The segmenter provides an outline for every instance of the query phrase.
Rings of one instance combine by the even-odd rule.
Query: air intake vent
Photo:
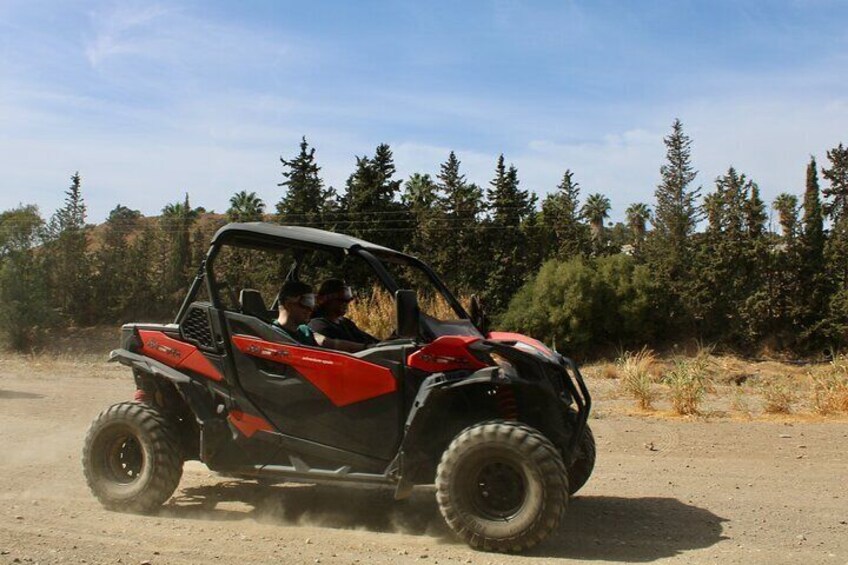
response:
[[[200,305],[192,304],[182,321],[181,326],[181,330],[184,340],[194,344],[202,349],[214,351],[215,347],[208,316],[208,310]]]

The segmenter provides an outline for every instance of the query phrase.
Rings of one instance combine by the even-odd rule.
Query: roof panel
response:
[[[280,243],[291,243],[302,242],[309,245],[335,249],[349,250],[354,247],[360,247],[365,249],[397,253],[397,251],[353,237],[344,234],[326,231],[313,228],[297,226],[289,226],[260,222],[252,222],[250,223],[231,223],[224,226],[217,231],[213,237],[212,244],[224,243],[234,237],[241,236],[256,237],[260,239],[275,240],[280,240]]]

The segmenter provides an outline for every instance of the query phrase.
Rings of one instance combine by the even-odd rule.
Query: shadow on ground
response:
[[[0,389],[0,399],[37,399],[44,398],[44,395],[34,393],[19,391],[6,390]]]
[[[251,518],[264,523],[279,523],[382,532],[396,532],[437,537],[449,543],[458,543],[440,516],[432,491],[417,491],[407,501],[395,502],[388,491],[368,491],[300,485],[262,486],[249,482],[232,481],[220,484],[182,489],[161,512],[162,516],[203,519],[236,520]],[[527,555],[542,558],[568,558],[636,562],[648,562],[711,546],[722,540],[722,523],[727,521],[707,510],[670,498],[655,497],[633,498],[598,496],[572,498],[564,523],[548,540]]]

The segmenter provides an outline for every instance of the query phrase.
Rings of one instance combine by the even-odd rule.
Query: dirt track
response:
[[[757,563],[848,563],[848,423],[806,423],[673,421],[609,415],[591,421],[599,444],[599,460],[594,477],[570,505],[567,518],[557,534],[527,556],[508,556],[474,552],[452,539],[436,509],[432,494],[422,491],[405,504],[391,504],[383,493],[352,493],[307,486],[260,487],[248,482],[234,482],[211,474],[198,464],[188,464],[177,495],[154,517],[105,512],[85,488],[79,460],[82,438],[88,423],[104,407],[132,396],[132,381],[124,368],[86,363],[38,363],[0,357],[0,563],[305,563],[547,563],[557,560],[598,562]]]

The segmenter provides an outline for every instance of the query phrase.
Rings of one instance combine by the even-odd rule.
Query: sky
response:
[[[522,187],[543,195],[555,189],[565,170],[571,168],[584,196],[598,191],[611,198],[613,219],[621,219],[628,204],[639,201],[651,204],[665,152],[662,140],[677,117],[693,141],[693,160],[705,192],[731,164],[757,182],[767,202],[783,191],[801,194],[810,155],[825,163],[826,150],[848,140],[848,2],[840,0],[494,1],[330,1],[45,2],[38,0],[0,0],[0,209],[34,202],[47,217],[60,205],[73,173],[79,170],[91,222],[101,222],[118,203],[152,214],[189,192],[193,204],[224,212],[234,191],[255,191],[272,207],[280,199],[281,157],[295,156],[302,135],[313,145],[326,183],[342,190],[358,155],[371,155],[379,142],[391,144],[400,176],[417,172],[435,174],[450,150],[456,151],[468,179],[487,186],[500,153],[518,168]]]

